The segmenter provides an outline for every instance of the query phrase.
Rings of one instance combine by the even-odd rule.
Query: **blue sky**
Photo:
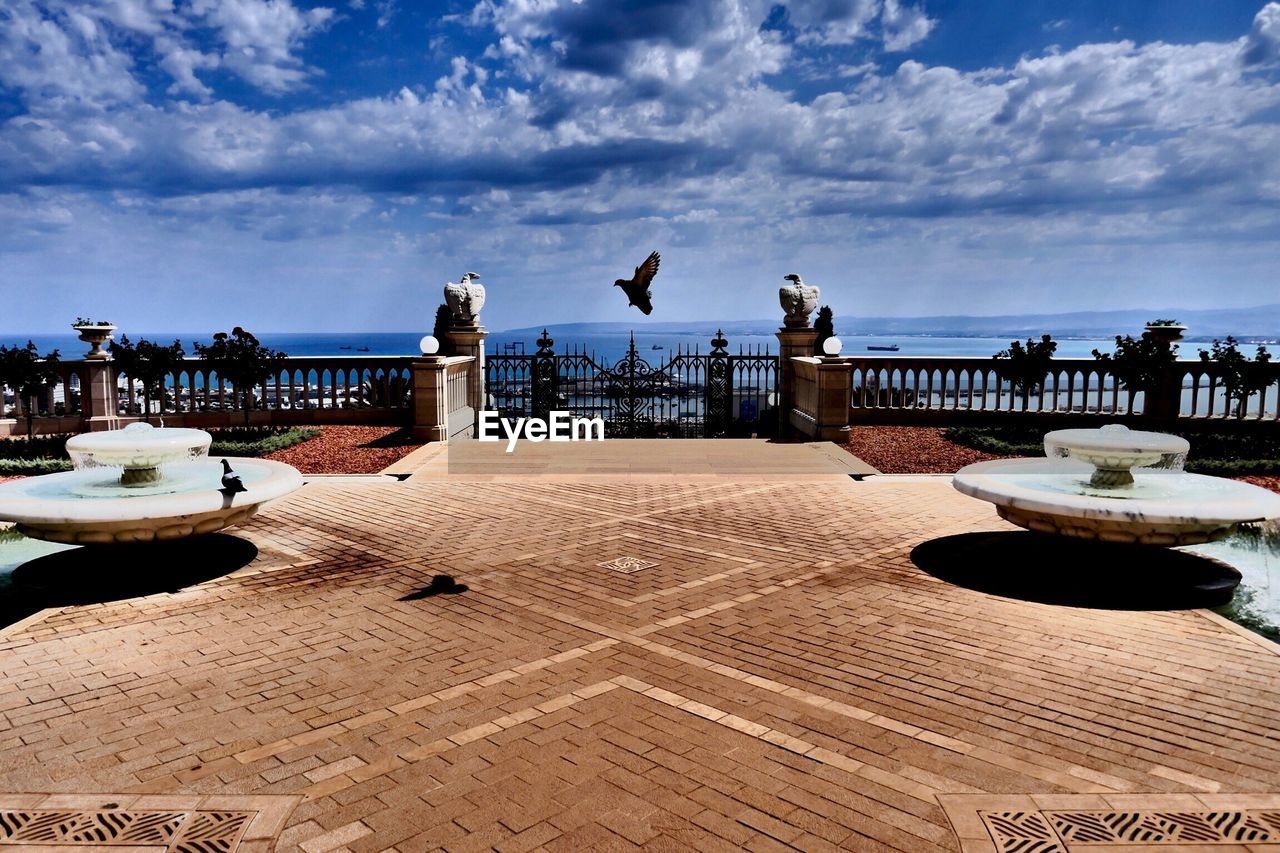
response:
[[[427,329],[444,283],[476,269],[491,292],[484,318],[491,329],[575,320],[641,320],[610,285],[656,248],[663,252],[652,320],[773,317],[783,274],[799,271],[840,314],[1000,313],[1113,308],[1243,306],[1280,300],[1280,3],[1175,0],[962,2],[958,0],[664,0],[448,0],[436,4],[403,0],[97,0],[5,0],[0,22],[0,332],[49,331],[88,313],[143,329],[203,329],[242,323],[266,331]]]

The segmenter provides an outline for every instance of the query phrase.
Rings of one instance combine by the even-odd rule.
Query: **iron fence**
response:
[[[602,418],[608,437],[694,437],[767,436],[776,433],[778,358],[767,346],[741,347],[732,355],[722,332],[717,332],[707,353],[700,346],[680,347],[663,360],[653,365],[637,351],[633,335],[626,354],[611,364],[578,344],[555,353],[554,342],[544,329],[534,354],[504,352],[486,356],[487,405],[505,417],[546,417],[550,411],[565,411],[576,417]]]

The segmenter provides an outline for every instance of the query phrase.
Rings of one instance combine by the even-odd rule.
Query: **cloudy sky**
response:
[[[1280,303],[1280,2],[1220,0],[649,0],[330,0],[3,0],[0,20],[0,331],[51,331],[86,313],[149,330],[197,330],[241,323],[264,331],[415,330],[428,327],[443,284],[475,269],[490,289],[484,320],[494,329],[546,322],[642,319],[610,285],[656,248],[663,252],[652,320],[777,316],[776,290],[787,272],[800,272],[842,314],[981,313]]]

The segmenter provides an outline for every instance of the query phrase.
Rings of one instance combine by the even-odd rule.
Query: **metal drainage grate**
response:
[[[1280,812],[1273,810],[1234,810],[1191,812],[1181,810],[1159,811],[1108,811],[1075,810],[1035,812],[979,812],[999,849],[1008,853],[1062,853],[1066,850],[1086,850],[1093,845],[1195,845],[1242,844],[1267,845],[1280,844]]]
[[[235,849],[242,833],[254,813],[246,811],[128,811],[120,810],[76,811],[30,809],[0,810],[0,847],[42,845],[74,847],[79,846],[128,845],[135,850],[134,845],[160,848],[177,853],[204,853],[208,851],[231,851]]]
[[[599,566],[617,572],[625,574],[629,574],[659,565],[658,563],[635,557],[625,556],[597,564]]]

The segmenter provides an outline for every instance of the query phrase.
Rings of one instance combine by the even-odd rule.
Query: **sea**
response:
[[[417,355],[422,332],[352,332],[308,333],[259,333],[262,344],[292,356],[389,355]],[[841,336],[844,355],[866,354],[869,346],[899,346],[898,356],[960,356],[989,357],[1009,346],[1009,338],[909,336]],[[637,330],[633,335],[637,352],[652,364],[678,350],[709,352],[716,329],[698,333],[660,333]],[[554,339],[554,349],[559,353],[570,347],[583,350],[610,364],[627,354],[632,335],[610,333],[606,334],[578,334]],[[0,333],[0,345],[23,345],[30,339],[42,353],[57,348],[64,359],[80,357],[88,348],[74,333],[33,335]],[[536,353],[539,334],[524,332],[492,332],[487,339],[487,353]],[[1095,348],[1109,353],[1114,347],[1114,339],[1059,339],[1057,358],[1089,358]],[[772,335],[736,335],[726,331],[729,352],[778,352],[778,339]],[[124,330],[115,334],[167,343],[179,339],[190,356],[195,354],[194,342],[209,342],[210,333],[172,332],[132,332]]]

